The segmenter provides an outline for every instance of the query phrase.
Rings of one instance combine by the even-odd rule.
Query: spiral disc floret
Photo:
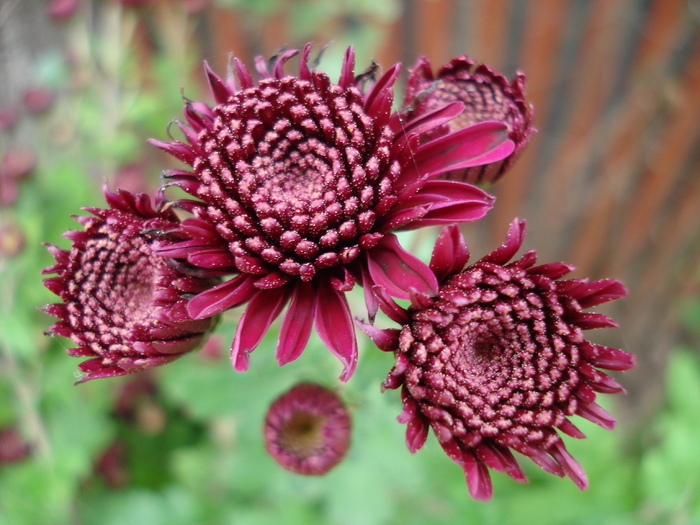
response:
[[[634,366],[631,354],[591,343],[584,338],[585,329],[618,326],[605,315],[583,312],[584,308],[624,296],[627,292],[618,281],[557,280],[573,268],[562,263],[536,265],[535,251],[530,251],[514,262],[508,262],[518,249],[524,236],[524,222],[513,222],[505,245],[462,271],[446,271],[456,255],[462,266],[468,258],[456,229],[444,230],[430,266],[442,277],[439,292],[434,298],[416,297],[406,313],[391,314],[404,325],[400,330],[367,330],[380,347],[396,352],[396,364],[384,384],[384,388],[402,388],[404,411],[398,419],[407,424],[406,439],[411,452],[420,449],[431,427],[447,454],[463,467],[472,496],[486,500],[492,495],[488,467],[501,471],[520,481],[527,480],[510,450],[526,455],[550,473],[569,476],[581,489],[588,485],[582,467],[568,454],[558,430],[575,437],[585,437],[568,418],[577,414],[610,430],[616,421],[595,402],[597,392],[611,393],[623,391],[621,386],[598,368],[624,370]]]
[[[50,328],[49,333],[70,337],[78,347],[67,350],[70,355],[92,358],[78,365],[84,375],[79,382],[97,378],[124,375],[169,362],[198,346],[214,323],[213,319],[194,320],[187,315],[185,307],[188,295],[208,289],[216,283],[211,279],[203,279],[184,274],[154,253],[151,247],[154,236],[162,237],[177,226],[177,217],[170,211],[155,211],[145,194],[134,195],[125,191],[114,194],[104,188],[110,209],[87,208],[94,216],[79,216],[75,219],[84,227],[84,231],[70,231],[66,235],[72,242],[71,250],[63,250],[53,245],[48,246],[58,263],[44,270],[44,274],[59,274],[44,280],[45,286],[60,297],[62,302],[44,307],[46,312],[61,319]]]

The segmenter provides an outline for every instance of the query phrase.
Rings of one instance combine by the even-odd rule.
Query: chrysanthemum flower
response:
[[[525,75],[519,71],[510,83],[505,77],[484,64],[478,64],[466,55],[453,58],[434,75],[429,62],[426,58],[421,58],[411,72],[407,84],[404,102],[414,118],[455,101],[464,102],[464,112],[444,125],[441,132],[446,133],[484,121],[500,121],[508,127],[508,136],[514,143],[515,149],[508,157],[492,163],[460,170],[452,170],[442,176],[444,178],[482,184],[494,183],[510,168],[529,141],[532,133],[532,106],[525,102]],[[433,131],[428,136],[433,136],[437,132]]]
[[[84,208],[95,216],[76,216],[76,220],[84,227],[84,231],[69,231],[64,235],[73,242],[70,250],[63,250],[54,245],[46,245],[58,263],[43,270],[43,274],[59,274],[44,280],[45,286],[60,297],[62,302],[43,307],[45,312],[61,319],[49,329],[48,333],[69,337],[78,347],[67,350],[68,355],[91,358],[78,365],[84,374],[79,382],[134,373],[147,368],[167,363],[198,346],[214,323],[213,319],[195,320],[188,316],[186,309],[187,298],[214,285],[215,281],[185,274],[152,251],[152,242],[177,226],[178,219],[172,210],[154,209],[148,196],[121,191],[115,194],[104,188],[109,209]]]
[[[341,399],[334,392],[314,383],[300,383],[276,399],[269,408],[264,425],[264,436],[267,452],[284,468],[301,475],[321,475],[326,473],[338,464],[344,457],[349,446],[351,429],[351,419]]]
[[[314,324],[321,338],[345,366],[341,379],[348,380],[356,366],[357,350],[352,320],[344,294],[359,281],[363,286],[381,284],[394,296],[406,298],[409,287],[431,294],[438,284],[427,266],[401,248],[392,230],[480,219],[492,205],[492,197],[469,184],[433,180],[446,171],[493,162],[512,153],[503,125],[488,121],[421,144],[419,135],[444,124],[461,112],[463,105],[458,102],[440,107],[406,124],[391,110],[393,84],[400,70],[397,64],[363,91],[362,75],[355,78],[353,48],[347,49],[337,85],[325,73],[309,68],[310,47],[302,50],[298,77],[284,74],[283,66],[298,50],[283,51],[269,67],[260,56],[255,65],[262,79],[256,82],[237,58],[231,64],[235,74],[223,80],[205,66],[216,107],[188,101],[184,111],[188,123],[179,125],[188,142],[151,142],[192,167],[192,171],[172,170],[166,172],[168,184],[178,186],[199,200],[183,199],[175,204],[194,215],[181,224],[185,242],[165,243],[157,251],[166,257],[181,258],[199,267],[236,276],[191,300],[187,309],[194,318],[204,318],[247,302],[230,353],[236,370],[247,370],[250,352],[257,346],[275,318],[288,303],[276,353],[280,365],[290,362],[302,353]],[[370,309],[376,311],[371,292],[366,295]]]
[[[439,293],[433,298],[416,293],[407,311],[386,299],[382,309],[403,328],[381,330],[365,324],[363,328],[381,349],[395,352],[396,362],[382,388],[401,388],[404,409],[398,420],[407,424],[406,443],[412,453],[424,445],[430,426],[447,455],[463,468],[471,495],[477,499],[490,499],[492,491],[489,468],[504,472],[519,481],[527,481],[511,450],[524,454],[549,473],[569,476],[582,490],[588,485],[584,471],[566,449],[558,431],[580,439],[585,435],[567,418],[576,414],[610,430],[616,421],[596,403],[596,392],[609,393],[624,391],[616,381],[598,369],[625,370],[634,366],[633,356],[627,352],[594,344],[584,338],[584,329],[617,326],[608,316],[582,311],[589,307],[625,296],[626,290],[617,280],[588,281],[584,279],[558,280],[574,268],[561,262],[535,266],[536,253],[531,250],[515,261],[509,262],[522,245],[525,229],[524,220],[512,222],[504,245],[463,270],[469,256],[465,244],[456,226],[445,227],[435,246],[430,266],[441,283]]]

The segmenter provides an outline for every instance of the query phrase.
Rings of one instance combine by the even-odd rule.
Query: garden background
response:
[[[53,524],[336,524],[513,523],[700,524],[700,3],[694,0],[0,0],[0,451],[0,525]],[[622,328],[592,334],[596,341],[636,353],[638,368],[616,376],[629,393],[603,402],[620,422],[613,433],[576,420],[589,437],[566,445],[587,471],[591,487],[585,492],[522,461],[531,482],[527,486],[495,473],[493,502],[475,502],[469,497],[460,468],[447,458],[433,438],[414,456],[404,448],[398,391],[380,392],[379,385],[394,360],[365,342],[357,373],[347,385],[336,382],[340,367],[316,338],[298,361],[278,369],[270,349],[278,335],[274,329],[253,355],[248,373],[234,373],[226,356],[238,312],[229,313],[205,349],[152,372],[73,386],[77,361],[64,353],[70,341],[41,335],[54,320],[36,309],[57,299],[41,285],[40,270],[53,262],[41,242],[69,245],[59,234],[78,225],[69,218],[84,206],[104,207],[101,184],[148,192],[159,186],[161,170],[177,165],[145,140],[166,140],[168,123],[182,114],[183,97],[209,101],[201,59],[224,75],[231,52],[250,65],[255,55],[272,56],[282,45],[299,46],[309,41],[326,48],[320,66],[336,79],[344,47],[355,45],[359,72],[374,58],[385,70],[398,60],[408,68],[423,54],[436,67],[463,52],[511,77],[519,69],[527,74],[527,95],[534,108],[537,133],[514,168],[492,191],[498,201],[486,219],[463,228],[474,259],[499,246],[509,222],[517,216],[528,220],[527,249],[537,248],[542,263],[561,259],[579,267],[574,276],[624,280],[630,297],[600,311],[614,316]],[[323,478],[301,477],[282,470],[264,451],[261,429],[266,408],[275,397],[301,380],[313,380],[341,391],[353,414],[353,442],[347,459]],[[407,237],[424,258],[432,239]]]

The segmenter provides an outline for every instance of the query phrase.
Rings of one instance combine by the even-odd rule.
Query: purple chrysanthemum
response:
[[[332,391],[313,383],[300,383],[276,399],[269,408],[264,425],[264,436],[267,452],[284,468],[301,475],[322,475],[337,465],[344,457],[349,446],[351,430],[351,420],[348,412],[338,395]]]
[[[438,239],[430,265],[440,282],[439,294],[432,298],[415,293],[411,305],[406,311],[385,297],[382,309],[403,328],[380,330],[369,325],[361,325],[381,349],[395,352],[396,362],[382,388],[401,388],[404,409],[398,420],[407,424],[406,443],[412,453],[425,443],[430,426],[447,455],[463,468],[471,495],[477,499],[489,499],[492,492],[489,467],[522,481],[527,481],[510,449],[529,457],[546,471],[560,476],[567,475],[582,489],[588,485],[582,467],[570,456],[557,430],[578,438],[585,437],[567,417],[577,414],[605,428],[612,429],[616,421],[596,403],[596,392],[611,393],[624,391],[618,383],[598,369],[625,370],[634,366],[633,356],[627,352],[590,343],[584,337],[583,329],[618,326],[608,317],[582,310],[627,295],[624,286],[616,280],[558,280],[573,269],[563,262],[535,266],[536,253],[531,250],[515,261],[509,262],[521,246],[525,231],[525,221],[513,221],[503,246],[462,270],[468,259],[467,247],[456,225],[445,228]]]
[[[188,316],[186,309],[187,298],[212,286],[217,282],[185,274],[152,251],[153,240],[176,228],[178,220],[172,210],[154,209],[148,196],[144,194],[135,195],[123,190],[115,194],[104,188],[108,209],[84,208],[95,216],[76,216],[76,220],[84,227],[84,231],[70,231],[64,235],[73,242],[70,250],[63,250],[54,245],[46,245],[58,263],[43,270],[43,274],[59,274],[44,280],[45,286],[60,297],[62,302],[43,307],[45,312],[60,319],[47,332],[70,338],[78,346],[68,350],[68,355],[91,358],[78,365],[84,374],[79,382],[134,373],[147,368],[167,363],[198,346],[214,323],[213,319],[195,320]]]
[[[392,296],[406,298],[409,287],[432,294],[438,285],[428,267],[402,249],[392,231],[478,219],[492,206],[492,197],[473,186],[459,182],[433,180],[446,171],[493,162],[512,153],[502,124],[487,121],[421,144],[420,135],[442,125],[460,113],[464,104],[457,102],[440,107],[406,123],[392,110],[392,87],[400,68],[396,64],[363,92],[363,76],[355,77],[353,48],[347,49],[338,83],[334,85],[325,73],[309,69],[310,44],[302,50],[298,77],[284,74],[283,66],[298,50],[283,51],[269,67],[260,56],[255,66],[262,79],[256,83],[239,59],[232,60],[233,75],[223,80],[204,65],[217,106],[187,101],[184,112],[188,125],[179,125],[188,142],[151,142],[192,167],[192,171],[174,170],[166,171],[167,184],[179,187],[199,200],[181,199],[175,204],[193,214],[181,226],[182,243],[163,243],[157,250],[163,256],[187,260],[192,265],[235,277],[191,299],[187,309],[194,318],[205,318],[247,302],[231,348],[231,359],[236,370],[248,369],[249,355],[287,304],[276,353],[279,364],[289,363],[301,355],[314,325],[320,337],[345,366],[341,379],[349,379],[356,365],[357,350],[352,319],[344,293],[358,282],[366,287],[382,284]],[[371,316],[377,308],[370,291],[366,295]]]
[[[455,101],[464,102],[464,112],[444,125],[441,132],[446,133],[484,121],[499,121],[507,126],[509,137],[516,147],[510,155],[495,162],[462,170],[452,170],[442,176],[444,178],[482,184],[495,182],[510,168],[529,141],[533,131],[532,122],[533,108],[525,101],[525,75],[519,71],[510,83],[505,77],[484,64],[478,64],[466,55],[453,58],[434,75],[427,59],[422,57],[412,70],[408,80],[404,101],[414,118]]]

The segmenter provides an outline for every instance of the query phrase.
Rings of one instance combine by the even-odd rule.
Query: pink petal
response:
[[[608,430],[613,430],[617,422],[610,414],[601,407],[595,403],[586,403],[580,402],[575,413],[580,416]]]
[[[301,355],[308,341],[312,328],[317,306],[316,295],[312,285],[304,282],[293,290],[289,307],[284,317],[277,345],[276,356],[280,366],[295,360]]]
[[[326,344],[333,354],[337,356],[344,365],[344,369],[340,377],[341,381],[347,381],[353,375],[357,362],[358,354],[353,322],[347,301],[342,293],[336,291],[330,284],[321,282],[317,289],[317,299],[319,307],[316,308],[315,325],[320,338]]]
[[[412,288],[421,293],[431,296],[437,294],[438,284],[437,279],[431,270],[422,261],[405,251],[399,244],[395,235],[387,234],[376,247],[367,252],[367,262],[371,278],[374,284],[384,287],[391,296],[403,299],[409,299],[409,290]]]
[[[255,288],[253,284],[254,278],[246,274],[242,274],[201,293],[192,298],[188,303],[187,307],[188,313],[193,319],[199,319],[213,316],[228,309],[239,305],[249,300],[257,290]]]
[[[464,111],[464,104],[460,102],[454,102],[440,107],[436,110],[423,114],[416,118],[411,120],[402,127],[401,132],[397,135],[398,137],[409,134],[421,134],[436,128],[447,123],[455,117]]]
[[[207,61],[204,61],[204,67],[210,89],[217,104],[222,104],[226,102],[233,93],[229,86],[217,75],[211,70]]]
[[[415,195],[396,208],[397,211],[403,208],[429,206],[428,212],[421,217],[401,227],[401,229],[411,229],[426,226],[470,221],[482,218],[493,205],[494,198],[484,191],[469,184],[455,181],[429,181]]]
[[[466,127],[423,144],[416,153],[416,161],[422,174],[429,173],[434,176],[450,171],[488,164],[502,160],[514,151],[514,143],[508,139],[506,126],[502,123],[494,121],[486,121]]]
[[[469,259],[469,252],[465,240],[460,231],[458,225],[450,225],[442,229],[436,241],[432,254],[429,266],[440,282],[444,281],[448,277],[461,271],[467,263]]]
[[[582,347],[586,356],[595,366],[609,370],[614,370],[619,371],[628,370],[634,367],[636,363],[635,356],[628,352],[618,349],[597,345],[583,345]]]
[[[504,472],[517,481],[522,482],[527,482],[527,478],[520,467],[517,461],[508,448],[484,442],[476,449],[476,456],[490,467],[500,472]]]
[[[355,55],[353,46],[349,46],[346,50],[341,69],[341,73],[337,84],[344,88],[347,88],[355,84],[354,75]]]
[[[258,291],[253,296],[239,322],[231,348],[230,359],[236,371],[244,371],[248,369],[249,361],[249,354],[256,348],[267,332],[272,322],[276,319],[289,298],[289,293],[281,290],[273,291]]]
[[[398,338],[400,331],[397,329],[379,329],[356,318],[355,322],[360,329],[366,334],[367,334],[376,346],[383,351],[394,351],[398,350]]]
[[[571,295],[576,298],[582,308],[586,308],[606,302],[624,297],[628,294],[624,285],[620,281],[609,279],[605,279],[581,285]]]
[[[618,323],[603,314],[587,313],[579,313],[572,317],[571,321],[579,327],[583,329],[590,329],[611,327],[614,328],[619,327]]]
[[[569,453],[566,449],[562,441],[558,441],[548,451],[555,459],[563,469],[566,474],[581,490],[585,490],[588,485],[587,477],[582,467]]]
[[[416,453],[424,444],[428,435],[429,426],[425,421],[423,417],[417,416],[408,421],[406,429],[405,441],[408,449],[411,453]]]
[[[510,224],[507,232],[506,239],[502,246],[482,258],[480,262],[490,262],[499,265],[505,265],[519,250],[524,240],[526,229],[526,221],[517,219],[514,219]]]
[[[449,441],[441,444],[447,455],[461,466],[465,474],[467,484],[470,494],[474,499],[486,501],[491,499],[492,495],[492,486],[488,467],[482,462],[470,451],[464,451],[453,441]]]
[[[567,419],[564,419],[563,423],[558,426],[557,428],[566,434],[572,437],[579,439],[583,439],[586,437],[584,433],[579,430],[576,426]]]
[[[397,304],[386,291],[383,287],[376,285],[371,287],[375,297],[382,312],[393,321],[402,325],[407,323],[409,318],[406,310]]]
[[[392,87],[396,80],[400,71],[400,64],[396,64],[384,73],[373,87],[366,97],[365,104],[366,112],[374,117],[386,111],[387,102],[391,104],[393,98]]]

